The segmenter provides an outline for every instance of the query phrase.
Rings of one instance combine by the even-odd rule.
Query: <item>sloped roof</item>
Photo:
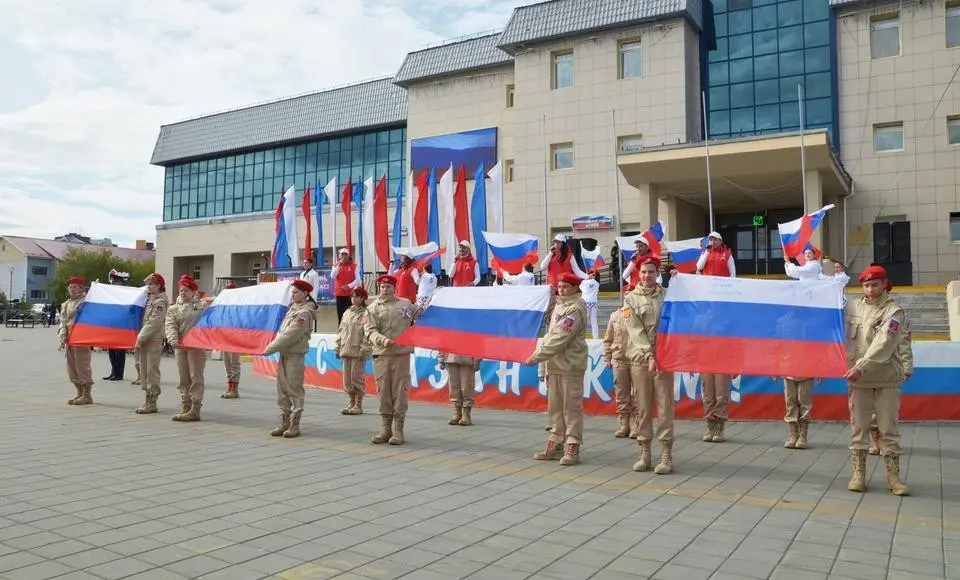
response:
[[[672,17],[686,17],[701,31],[703,27],[703,10],[701,0],[550,0],[545,2],[516,8],[498,42],[499,48],[513,55],[523,45],[567,37],[573,35],[612,29]]]
[[[394,84],[405,87],[417,82],[453,74],[502,66],[513,62],[513,58],[498,48],[499,32],[474,38],[456,41],[410,53],[406,57],[394,78]]]
[[[151,160],[153,165],[167,165],[177,161],[211,156],[217,154],[289,142],[327,135],[400,124],[406,121],[407,103],[405,90],[392,83],[392,77],[354,84],[288,99],[281,100],[162,126]]]
[[[2,236],[8,241],[30,258],[61,260],[65,256],[69,248],[75,248],[86,251],[94,251],[107,250],[118,259],[129,259],[139,261],[147,261],[155,258],[155,250],[140,250],[133,248],[128,248],[56,241],[43,239],[12,236]]]

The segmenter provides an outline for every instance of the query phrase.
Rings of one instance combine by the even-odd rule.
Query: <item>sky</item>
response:
[[[0,234],[48,238],[72,232],[131,246],[136,239],[155,240],[155,226],[162,221],[163,168],[148,165],[161,126],[196,116],[396,73],[406,53],[451,38],[503,28],[514,8],[533,0],[203,0],[0,0],[0,158]]]

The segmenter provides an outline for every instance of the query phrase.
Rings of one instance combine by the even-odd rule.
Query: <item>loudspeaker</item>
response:
[[[910,238],[911,232],[911,224],[907,221],[902,221],[891,224],[892,254],[892,263],[909,263],[911,260],[911,242]]]
[[[874,257],[873,262],[879,264],[887,264],[891,262],[891,228],[889,223],[883,222],[873,223],[873,243]]]
[[[906,262],[901,262],[885,264],[879,264],[886,268],[888,279],[894,287],[904,287],[913,285],[912,272],[912,263],[908,261]]]

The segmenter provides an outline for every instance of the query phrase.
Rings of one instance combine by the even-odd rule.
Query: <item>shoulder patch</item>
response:
[[[888,336],[895,336],[899,332],[901,325],[901,321],[896,318],[892,318],[889,323],[887,331]]]
[[[559,326],[561,331],[568,334],[572,332],[576,320],[574,316],[566,316],[559,322]]]

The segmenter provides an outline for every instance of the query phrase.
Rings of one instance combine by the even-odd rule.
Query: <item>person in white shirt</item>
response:
[[[793,263],[785,256],[785,272],[787,276],[801,281],[825,279],[829,277],[823,275],[822,266],[818,258],[816,250],[812,248],[808,248],[802,253],[806,262],[802,265],[797,265]]]
[[[515,285],[519,286],[526,285],[535,285],[536,282],[534,272],[533,264],[528,263],[523,265],[523,269],[518,275],[513,275],[506,272],[502,272],[502,278],[504,283],[510,285]]]
[[[310,294],[314,301],[317,302],[317,297],[321,280],[321,276],[314,268],[314,263],[313,259],[308,257],[304,259],[302,265],[304,270],[299,274],[299,278],[308,282],[313,286],[313,290]]]
[[[586,303],[593,340],[599,338],[598,313],[598,300],[600,284],[597,279],[597,272],[591,272],[590,277],[582,281],[580,285],[581,296],[582,300]]]
[[[421,309],[425,309],[428,305],[437,288],[437,277],[433,272],[432,264],[428,263],[423,266],[423,273],[419,278],[417,294],[417,304]]]

